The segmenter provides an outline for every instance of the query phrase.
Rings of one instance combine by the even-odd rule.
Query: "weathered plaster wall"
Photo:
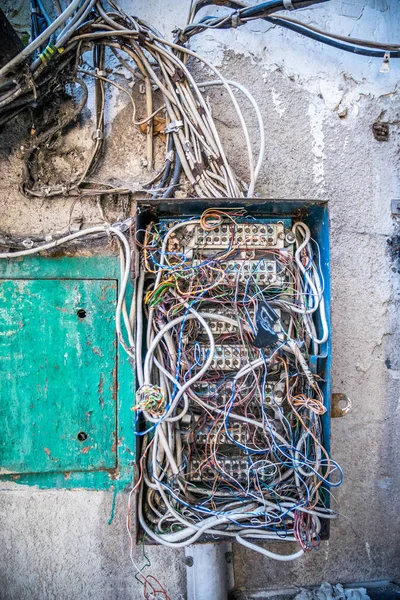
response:
[[[246,85],[259,102],[267,128],[266,158],[258,187],[261,197],[292,198],[322,197],[330,199],[332,264],[333,376],[334,390],[347,392],[353,400],[353,411],[344,419],[333,422],[332,440],[333,455],[344,468],[345,484],[334,492],[342,517],[332,526],[331,539],[317,551],[292,564],[276,563],[234,546],[236,583],[241,588],[261,589],[270,586],[314,584],[324,581],[349,581],[393,578],[400,575],[399,497],[400,487],[399,411],[400,347],[398,316],[400,307],[399,272],[387,250],[387,240],[394,232],[390,211],[390,198],[400,197],[399,164],[399,99],[400,65],[392,59],[390,74],[379,74],[380,60],[355,56],[327,48],[264,23],[256,22],[236,30],[202,34],[193,41],[193,47],[223,69],[224,73]],[[40,491],[16,487],[0,492],[0,599],[90,598],[123,600],[142,597],[129,558],[128,537],[125,530],[126,498],[118,498],[114,522],[108,525],[112,499],[109,493],[91,492]],[[20,163],[14,142],[24,143],[16,127],[2,142],[0,173],[0,213],[3,230],[25,233],[66,229],[71,200],[25,201],[17,192]],[[396,42],[400,37],[400,4],[395,0],[333,0],[319,7],[302,12],[299,17],[320,27],[351,36]],[[122,167],[140,174],[138,158],[141,143],[130,124],[125,98],[114,97],[110,111],[109,174],[120,157],[119,178],[132,177]],[[165,584],[172,599],[185,598],[184,553],[161,548],[148,548],[152,572]],[[167,32],[184,23],[188,1],[124,1],[121,5]],[[214,113],[237,170],[246,175],[240,131],[221,93],[213,90]],[[390,123],[390,141],[376,142],[370,128],[378,118]],[[87,200],[76,208],[88,223],[100,219],[94,202]],[[132,555],[140,566],[144,563],[140,547]],[[247,121],[255,134],[256,123],[249,110]],[[121,207],[106,207],[110,214],[118,215]],[[80,134],[79,147],[85,146],[85,128]]]

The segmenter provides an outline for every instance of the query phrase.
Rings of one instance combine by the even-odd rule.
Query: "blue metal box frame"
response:
[[[323,445],[330,456],[331,414],[331,353],[332,349],[330,307],[331,303],[330,286],[330,246],[328,200],[306,200],[292,199],[288,200],[252,198],[211,200],[207,199],[177,199],[144,199],[138,202],[138,228],[143,227],[150,219],[175,218],[188,218],[200,215],[206,208],[235,208],[244,207],[248,215],[261,218],[301,220],[309,226],[312,238],[317,242],[320,250],[320,266],[324,282],[323,293],[325,302],[326,316],[330,334],[327,342],[321,344],[319,355],[311,357],[311,364],[313,371],[319,375],[319,384],[324,396],[324,401],[327,411],[322,417]],[[321,532],[321,538],[326,540],[329,536],[329,520],[325,520]],[[321,335],[321,323],[316,322],[317,333]],[[327,491],[326,506],[330,507],[330,496]],[[137,450],[140,454],[140,444],[137,444]]]

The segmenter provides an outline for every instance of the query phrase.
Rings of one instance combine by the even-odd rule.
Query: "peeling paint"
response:
[[[283,117],[286,110],[286,106],[284,104],[283,100],[280,99],[280,95],[276,92],[274,88],[272,88],[271,91],[271,95],[273,104],[277,113],[278,113],[281,118]]]
[[[312,138],[312,151],[314,158],[313,173],[314,181],[322,193],[325,183],[324,181],[325,175],[324,161],[326,157],[324,150],[325,146],[324,139],[325,138],[323,129],[324,117],[322,111],[314,103],[310,103],[308,111],[308,115],[310,119],[310,126]]]

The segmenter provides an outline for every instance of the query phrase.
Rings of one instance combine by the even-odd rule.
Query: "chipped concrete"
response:
[[[332,452],[344,470],[344,484],[333,492],[342,517],[332,525],[330,542],[323,542],[320,549],[293,563],[276,563],[235,546],[235,575],[238,588],[255,590],[283,586],[398,578],[400,573],[400,539],[398,533],[398,501],[400,489],[399,408],[400,355],[399,351],[400,265],[387,250],[387,240],[395,231],[390,213],[390,198],[400,197],[399,160],[400,124],[399,98],[400,66],[393,58],[389,75],[379,73],[381,60],[355,56],[324,47],[266,23],[255,22],[235,30],[200,34],[193,42],[193,47],[220,67],[226,75],[246,85],[260,104],[266,127],[266,157],[257,187],[261,198],[329,198],[331,219],[333,348],[333,390],[348,393],[354,403],[351,414],[332,423]],[[123,600],[142,597],[129,558],[129,541],[125,530],[126,498],[118,498],[114,523],[108,525],[113,494],[98,492],[35,491],[16,487],[0,493],[1,518],[0,599],[90,598]],[[2,229],[22,233],[66,230],[72,199],[26,201],[17,191],[21,163],[17,147],[23,143],[24,128],[21,122],[2,136],[0,156],[0,210]],[[394,42],[400,38],[400,4],[395,0],[333,0],[317,8],[303,11],[295,17],[345,35]],[[138,160],[144,141],[132,125],[126,98],[113,95],[105,164],[96,176],[128,181],[149,176]],[[152,547],[147,550],[152,565],[148,572],[160,578],[174,600],[185,598],[184,552]],[[209,92],[216,121],[237,171],[246,178],[240,129],[221,91],[214,89]],[[120,4],[167,32],[184,23],[187,2],[126,0]],[[101,220],[94,200],[84,199],[74,208],[87,224]],[[390,124],[389,142],[376,142],[370,127],[379,119]],[[245,113],[251,133],[258,132],[255,118],[250,109]],[[124,211],[110,203],[105,208],[110,220]],[[132,553],[138,566],[145,564],[140,547]],[[85,123],[79,133],[83,145],[91,126]],[[223,9],[208,8],[210,14]]]

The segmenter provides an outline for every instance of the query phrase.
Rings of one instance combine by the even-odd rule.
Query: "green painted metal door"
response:
[[[82,279],[74,280],[7,279],[0,281],[0,464],[2,473],[35,473],[111,469],[117,466],[116,432],[117,428],[117,344],[115,332],[115,312],[117,297],[117,282],[113,280]]]

